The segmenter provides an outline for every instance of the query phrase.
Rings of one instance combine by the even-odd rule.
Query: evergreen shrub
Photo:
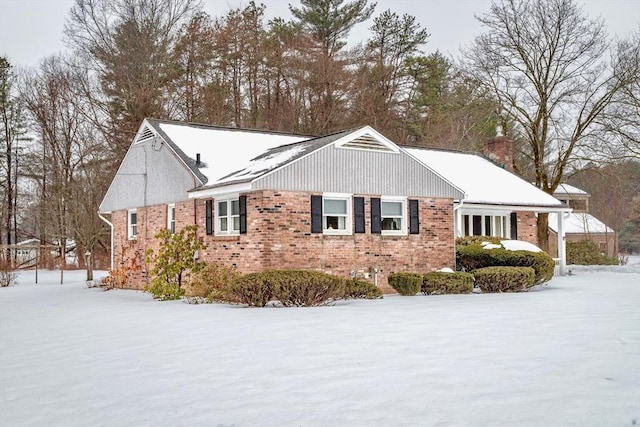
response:
[[[523,250],[512,251],[502,248],[486,249],[481,246],[482,242],[487,241],[499,244],[500,239],[494,237],[478,236],[473,236],[465,238],[456,239],[456,265],[458,270],[466,271],[470,272],[477,269],[492,266],[532,267],[535,272],[535,284],[540,284],[548,281],[553,277],[555,266],[555,261],[545,252],[535,252]]]
[[[619,263],[618,259],[613,257],[609,257],[603,254],[600,249],[598,244],[589,240],[583,240],[576,242],[567,242],[566,246],[567,256],[567,264],[584,265],[618,265]]]
[[[286,307],[297,306],[314,306],[321,305],[331,300],[342,298],[345,293],[345,279],[318,271],[294,270],[273,270],[259,273],[253,273],[242,276],[228,288],[230,294],[241,302],[253,306],[263,307],[271,300],[276,300]]]
[[[474,277],[471,273],[461,272],[447,272],[435,271],[424,274],[421,290],[424,295],[457,294],[471,293],[473,291],[474,283]]]
[[[376,299],[383,298],[383,294],[381,290],[375,285],[367,281],[354,279],[346,280],[345,287],[344,299]]]
[[[401,273],[393,273],[388,276],[388,284],[401,295],[406,296],[414,296],[421,290],[423,279],[422,274],[414,273],[408,273],[405,272]]]
[[[521,292],[526,291],[535,284],[535,273],[533,267],[485,267],[475,270],[473,273],[475,280],[475,285],[480,288],[483,292]]]

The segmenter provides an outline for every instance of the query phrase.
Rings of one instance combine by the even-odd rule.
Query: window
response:
[[[351,234],[351,198],[343,196],[323,196],[322,213],[323,232],[326,234]]]
[[[322,196],[316,195],[311,195],[311,232],[336,235],[347,235],[352,233],[352,203],[350,195],[340,194],[326,194]]]
[[[382,234],[406,234],[406,200],[381,199],[381,230]]]
[[[231,199],[217,200],[216,203],[216,209],[215,213],[216,221],[216,234],[229,235],[240,234],[240,204],[238,198],[229,198]]]
[[[508,238],[509,234],[508,217],[504,215],[463,215],[462,220],[462,231],[465,236],[491,236]]]
[[[175,234],[176,229],[175,222],[175,204],[170,204],[168,205],[167,218],[167,228],[170,232],[171,234]]]
[[[133,209],[128,211],[128,237],[131,241],[131,239],[135,239],[137,235],[137,213],[136,209]]]

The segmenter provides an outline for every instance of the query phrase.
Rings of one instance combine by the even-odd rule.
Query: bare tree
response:
[[[122,159],[142,120],[146,117],[158,117],[163,118],[168,116],[166,108],[170,97],[169,89],[177,74],[177,65],[172,55],[178,32],[182,25],[200,10],[200,0],[76,0],[65,25],[64,33],[67,44],[86,61],[87,66],[97,74],[100,86],[92,89],[103,93],[106,98],[106,123],[101,127],[114,151],[116,164]]]
[[[477,18],[488,30],[476,38],[472,45],[463,51],[464,63],[469,73],[488,88],[499,102],[503,113],[524,136],[527,143],[526,151],[535,170],[535,182],[538,187],[551,194],[562,181],[567,167],[580,147],[593,143],[593,134],[597,127],[597,122],[616,94],[628,87],[638,77],[609,58],[611,46],[601,19],[590,19],[573,0],[502,0],[492,4],[489,12]],[[541,247],[548,248],[548,215],[538,214],[538,242]]]
[[[25,76],[22,91],[26,106],[30,114],[34,133],[39,136],[41,146],[32,153],[33,176],[39,183],[42,175],[40,228],[46,241],[58,243],[62,254],[66,249],[68,239],[75,241],[78,253],[91,252],[99,239],[105,236],[105,228],[97,216],[97,205],[105,190],[105,180],[98,177],[104,176],[108,157],[102,141],[86,118],[90,108],[88,100],[81,96],[81,88],[85,87],[83,69],[70,62],[67,58],[56,56],[43,60],[40,67]]]
[[[0,235],[7,244],[17,243],[17,232],[18,176],[19,170],[18,159],[20,147],[18,142],[25,137],[24,108],[16,89],[16,76],[9,61],[5,57],[0,57],[0,171],[1,175],[0,186],[2,193],[2,201]]]

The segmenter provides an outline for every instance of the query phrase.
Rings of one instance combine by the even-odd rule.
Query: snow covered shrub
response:
[[[204,262],[198,261],[196,254],[205,247],[201,238],[197,237],[197,226],[188,226],[173,234],[168,229],[163,229],[153,237],[161,241],[157,254],[151,249],[147,250],[146,261],[154,267],[150,270],[151,284],[144,287],[144,291],[152,294],[156,300],[174,300],[180,298],[186,293],[182,286],[188,273],[198,273],[205,266]]]
[[[415,296],[420,290],[422,285],[423,277],[421,274],[415,273],[393,273],[388,276],[388,284],[401,295],[406,296]]]
[[[530,267],[485,267],[474,271],[475,283],[483,292],[521,292],[526,291],[535,284],[535,276],[534,269]]]
[[[472,274],[464,272],[449,272],[435,271],[424,274],[421,290],[424,295],[457,294],[471,293],[473,291],[474,283],[474,278]]]
[[[382,290],[375,285],[367,281],[354,279],[346,280],[345,287],[344,299],[376,299],[383,298]]]
[[[231,284],[235,283],[241,275],[236,269],[226,266],[213,263],[209,263],[200,270],[192,275],[190,283],[185,286],[185,296],[195,298],[202,302],[223,301],[236,302],[233,297],[229,295],[228,288]]]
[[[619,261],[617,258],[609,257],[602,253],[597,243],[589,240],[583,240],[576,242],[567,242],[566,246],[567,256],[567,264],[586,265],[618,265]]]
[[[253,273],[242,276],[238,281],[229,287],[229,292],[240,301],[251,306],[263,306],[271,300],[276,300],[286,307],[297,306],[315,306],[324,304],[329,301],[343,297],[345,290],[345,279],[318,271],[296,270],[273,270],[260,273]]]
[[[494,243],[496,238],[480,236],[474,236],[471,238],[456,239],[456,266],[458,270],[471,272],[477,269],[492,266],[532,267],[535,272],[535,284],[540,284],[549,281],[553,276],[555,265],[555,261],[546,253],[542,251],[536,252],[525,250],[507,250],[499,243]],[[500,247],[492,248],[483,247],[482,242],[489,242],[494,245],[500,245]]]
[[[13,285],[17,283],[17,276],[13,267],[10,261],[4,260],[0,260],[0,287],[8,287]]]

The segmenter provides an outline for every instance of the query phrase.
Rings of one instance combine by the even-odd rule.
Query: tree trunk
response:
[[[537,220],[537,234],[538,246],[545,252],[549,253],[549,232],[548,217],[548,213],[538,213]]]

